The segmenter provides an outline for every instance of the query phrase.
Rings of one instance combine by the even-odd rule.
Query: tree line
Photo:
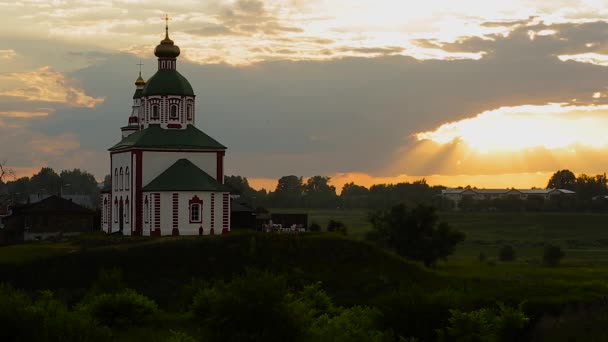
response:
[[[429,186],[424,178],[410,183],[388,184],[377,184],[368,188],[351,182],[344,185],[338,196],[335,186],[329,184],[331,177],[317,175],[304,181],[303,177],[291,175],[279,178],[275,191],[255,190],[250,186],[246,177],[238,176],[225,176],[225,184],[230,188],[231,194],[241,196],[242,200],[247,202],[255,207],[290,208],[385,208],[402,203],[410,204],[419,203],[432,203],[438,201],[437,197],[445,187],[441,186]]]
[[[30,177],[3,177],[6,179],[0,180],[0,198],[18,203],[28,203],[30,195],[39,195],[43,196],[50,195],[85,195],[89,196],[93,205],[96,206],[99,201],[100,193],[96,179],[93,175],[80,169],[64,170],[58,173],[50,167],[43,167],[40,171]]]

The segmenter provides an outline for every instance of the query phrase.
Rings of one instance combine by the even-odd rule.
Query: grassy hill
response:
[[[420,283],[433,282],[439,277],[419,266],[367,243],[326,234],[293,236],[245,233],[205,238],[189,237],[153,239],[107,238],[85,239],[72,244],[70,248],[63,243],[60,248],[52,244],[12,246],[0,248],[0,256],[10,254],[13,261],[18,260],[18,255],[27,255],[27,248],[35,250],[34,254],[46,256],[24,262],[0,263],[0,282],[9,282],[17,287],[32,291],[52,288],[70,302],[78,299],[98,276],[101,269],[121,268],[128,285],[158,301],[161,306],[170,307],[176,300],[183,285],[195,278],[208,279],[228,279],[235,275],[244,273],[249,267],[286,275],[290,284],[296,287],[319,280],[338,303],[345,304],[358,302],[399,286],[404,280]],[[53,251],[48,257],[40,249]]]

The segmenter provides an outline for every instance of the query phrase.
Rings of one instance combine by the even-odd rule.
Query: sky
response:
[[[189,79],[197,96],[197,126],[227,146],[226,173],[249,177],[251,185],[273,189],[278,177],[328,175],[339,190],[346,181],[364,185],[418,180],[424,177],[429,183],[449,186],[508,187],[544,186],[552,173],[561,169],[590,174],[605,173],[608,163],[608,1],[541,0],[479,1],[428,0],[421,2],[401,0],[214,0],[200,1],[86,0],[82,1],[50,0],[0,1],[0,161],[13,168],[19,176],[27,176],[47,165],[57,170],[76,168],[87,170],[101,180],[109,171],[109,147],[120,141],[120,127],[126,124],[141,60],[144,80],[156,73],[153,49],[164,36],[163,14],[168,13],[170,36],[182,50],[177,69]]]

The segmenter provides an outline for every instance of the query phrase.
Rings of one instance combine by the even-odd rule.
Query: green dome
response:
[[[176,70],[170,69],[160,69],[148,80],[143,90],[142,96],[163,95],[171,95],[194,96],[194,93],[189,81]]]

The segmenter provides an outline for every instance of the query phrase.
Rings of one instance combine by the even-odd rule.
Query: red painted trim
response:
[[[210,228],[210,234],[208,235],[215,235],[214,232],[214,228]]]
[[[216,179],[220,184],[224,184],[224,179],[223,162],[225,154],[225,151],[218,151],[217,154],[217,165],[216,169],[217,173]]]
[[[143,168],[142,170],[143,162],[143,153],[140,151],[133,151],[131,155],[135,155],[135,159],[136,171],[135,173],[131,170],[132,175],[136,173],[135,179],[135,183],[131,182],[131,185],[135,184],[135,190],[136,220],[136,235],[143,235],[143,203],[142,182]]]
[[[167,126],[168,128],[177,129],[181,129],[182,127],[182,125],[180,124],[168,124]]]
[[[204,230],[202,226],[200,226],[199,229],[199,234],[200,236],[204,235]]]

